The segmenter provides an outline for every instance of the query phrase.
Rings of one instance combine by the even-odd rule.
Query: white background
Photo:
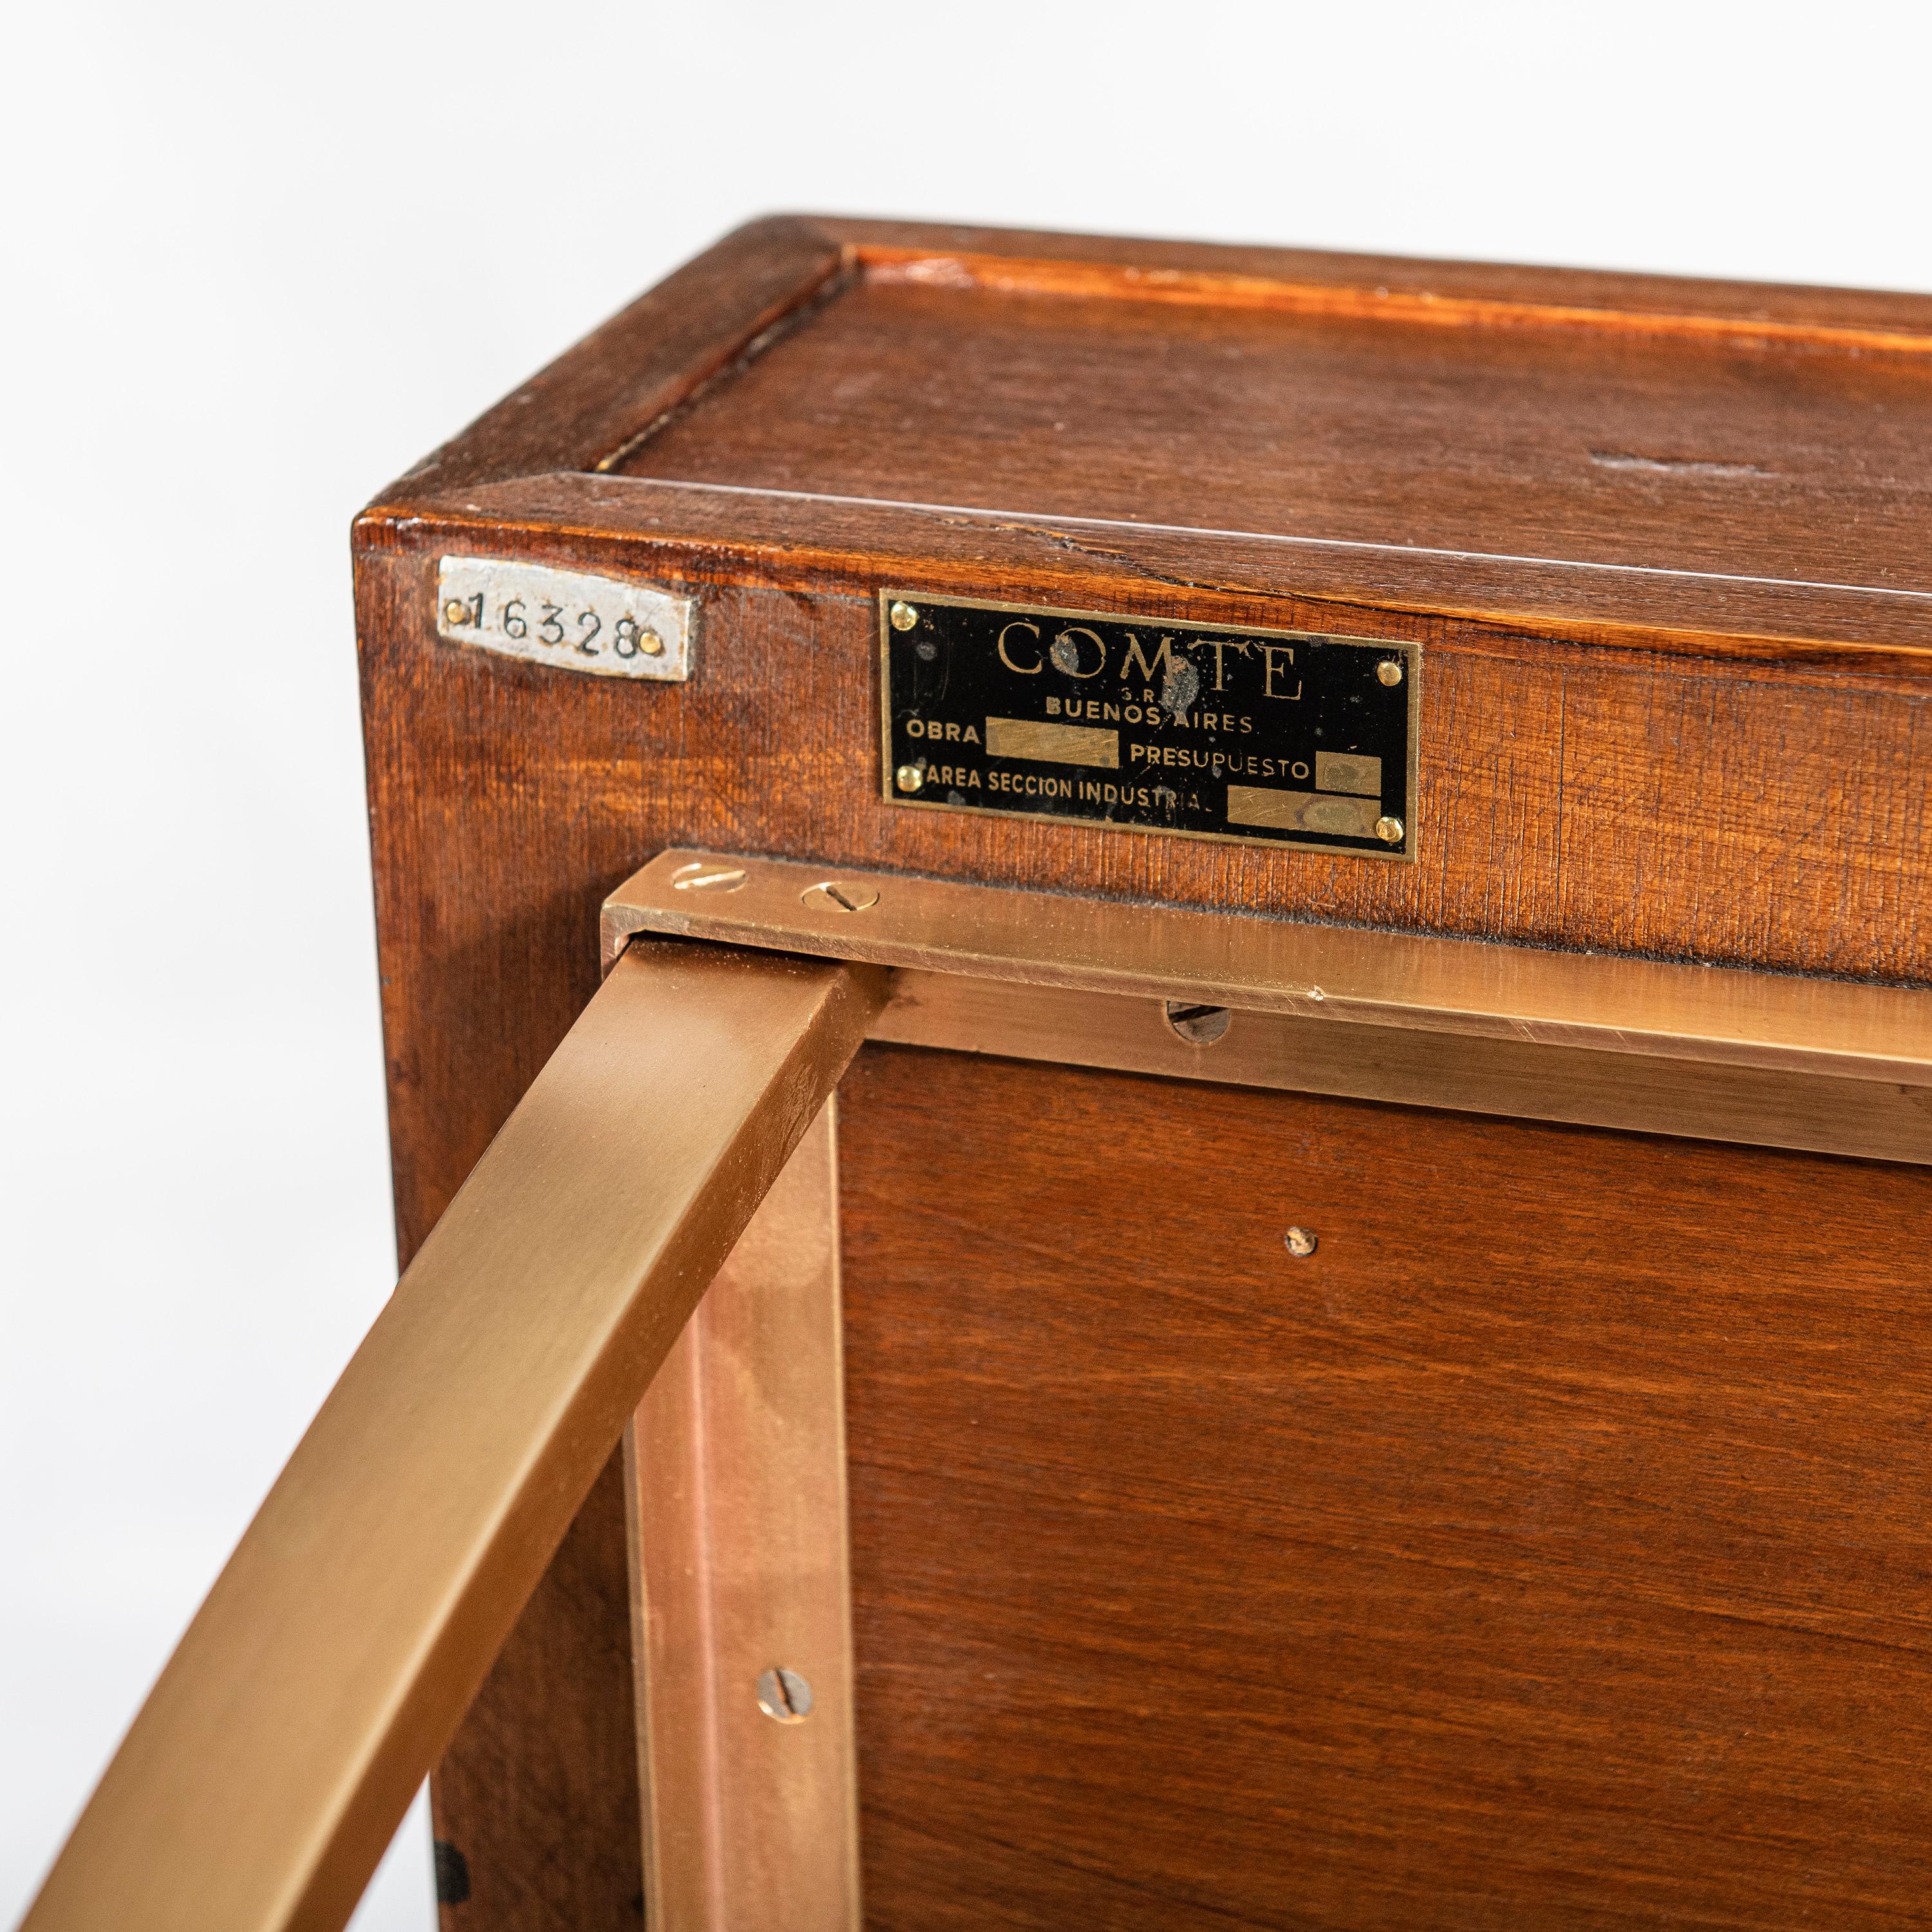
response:
[[[3,505],[4,1103],[0,1250],[0,1924],[16,1917],[153,1674],[391,1283],[391,1233],[346,537],[359,502],[608,313],[732,224],[777,206],[1928,290],[1925,10],[1677,4],[1160,5],[553,4],[66,4],[23,9],[5,39]],[[416,1814],[362,1910],[365,1929],[430,1924],[426,1826]]]

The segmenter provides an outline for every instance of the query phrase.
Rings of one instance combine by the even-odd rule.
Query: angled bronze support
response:
[[[715,1273],[831,1092],[884,997],[880,970],[669,943],[632,946],[478,1162],[320,1412],[163,1673],[63,1850],[22,1932],[332,1932],[345,1922],[419,1783],[442,1748],[646,1388]]]

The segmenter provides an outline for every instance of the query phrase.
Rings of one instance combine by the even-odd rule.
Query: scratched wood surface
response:
[[[784,217],[742,229],[606,324],[384,494],[382,508],[433,525],[590,533],[731,559],[736,573],[794,583],[876,563],[886,548],[944,569],[1003,557],[1051,573],[1071,555],[1095,575],[1206,592],[1229,586],[1576,632],[1603,640],[1798,658],[1932,649],[1932,602],[1912,541],[1914,500],[1927,480],[1924,391],[1932,363],[1932,302],[1926,297]]]
[[[862,282],[647,437],[620,466],[625,474],[1128,524],[1137,522],[1684,572],[1729,572],[1840,581],[1847,568],[1894,588],[1932,591],[1919,510],[1932,433],[1932,357],[1866,355],[1575,328],[1453,327],[1412,320],[876,280]]]
[[[1927,298],[788,218],[742,230],[643,298],[381,494],[356,530],[358,611],[399,1228],[411,1253],[593,987],[598,898],[663,846],[706,844],[1296,917],[1920,982],[1932,976],[1926,822],[1911,775],[1923,767],[1932,610],[1904,518],[1929,470],[1916,387],[1932,369],[1932,302]],[[896,810],[878,798],[874,593],[884,584],[1138,614],[1416,638],[1424,644],[1418,862],[1411,866]],[[438,1780],[439,1818],[470,1864],[472,1898],[445,1908],[451,1932],[626,1925],[637,1856],[608,1776],[610,1705],[598,1672],[538,1671],[537,1654],[606,1658],[627,1641],[614,1512],[592,1500],[571,1582],[539,1594],[518,1654],[486,1685]],[[449,550],[578,565],[688,589],[700,600],[698,673],[684,687],[581,679],[440,644],[433,628],[436,559]],[[542,1776],[512,1772],[518,1737],[602,1738],[575,1754],[538,1744]],[[1190,425],[1202,408],[1246,430],[1210,450]],[[1409,415],[1373,416],[1379,352]],[[1110,407],[1126,463],[1094,473]]]
[[[1926,1923],[1932,1880],[1932,1330],[1920,1318],[1932,1188],[1877,1166],[1532,1125],[871,1048],[842,1089],[848,1406],[868,1926],[1156,1928],[1892,1925]],[[1291,1223],[1318,1237],[1306,1259],[1283,1246]]]

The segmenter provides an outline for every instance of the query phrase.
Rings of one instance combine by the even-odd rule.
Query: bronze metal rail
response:
[[[870,962],[890,970],[890,994],[869,1036],[902,1044],[1916,1163],[1932,1164],[1932,993],[1918,988],[1202,912],[760,857],[672,850],[660,854],[605,902],[606,946],[622,946],[639,931]]]
[[[1925,992],[1208,915],[762,860],[674,851],[654,860],[606,903],[607,980],[458,1195],[312,1425],[170,1663],[70,1839],[21,1932],[140,1925],[145,1932],[331,1932],[340,1925],[686,1319],[866,1039],[1932,1163],[1932,1004]],[[829,1123],[818,1154],[794,1172],[776,1248],[746,1258],[737,1291],[768,1314],[773,1283],[790,1281],[812,1437],[825,1455],[788,1464],[784,1479],[838,1516],[836,1247]],[[710,1844],[732,1820],[682,1800],[688,1754],[670,1736],[649,1754],[654,1887],[729,1916],[718,1885],[672,1869],[685,1826]],[[638,1460],[673,1454],[692,1404],[716,1402],[696,1335],[633,1439],[633,1504],[662,1546],[664,1488]],[[856,1912],[848,1737],[820,1726],[814,1801],[828,1808],[817,1876],[829,1923]],[[843,1598],[834,1589],[784,1597],[790,1640],[838,1673]],[[670,1684],[644,1642],[646,1707],[672,1723]],[[721,1462],[705,1479],[720,1498],[764,1476]],[[741,1774],[797,1782],[798,1754]],[[748,1601],[772,1594],[750,1570],[729,1580]],[[644,1588],[676,1592],[676,1565]]]
[[[611,895],[604,907],[607,944],[620,946],[640,929],[1010,984],[1148,997],[1346,1023],[1865,1080],[1932,1084],[1932,1004],[1922,989],[1147,904],[779,860],[674,850],[662,852]]]
[[[884,993],[877,969],[670,943],[627,952],[476,1166],[320,1412],[136,1718],[24,1923],[22,1932],[332,1932],[345,1922],[421,1780],[442,1749],[666,1352],[855,1052]]]

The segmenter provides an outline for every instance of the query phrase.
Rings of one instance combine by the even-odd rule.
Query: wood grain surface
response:
[[[1282,291],[1326,290],[1334,306],[1358,296],[1437,305],[1490,304],[1508,310],[1582,311],[1602,321],[1668,332],[1714,323],[1748,340],[1769,330],[1828,336],[1846,332],[1932,343],[1932,296],[1898,292],[1731,282],[1716,279],[1190,241],[794,214],[772,217],[737,233],[815,236],[871,272],[952,286],[1088,286],[1093,275],[1105,275],[1120,292],[1144,298],[1166,292],[1224,305],[1261,290],[1277,306]]]
[[[1932,1887],[1931,1334],[1921,1318],[1932,1192],[1922,1178],[1872,1165],[871,1048],[842,1088],[848,1416],[865,1876],[869,1925],[1141,1928],[1864,1927],[1924,1922]],[[1291,1222],[1319,1237],[1305,1259],[1283,1246]]]
[[[1845,682],[1816,688],[1665,660],[1550,650],[1546,661],[1424,644],[1414,866],[1395,867],[1322,852],[1177,840],[1076,824],[988,820],[898,808],[878,794],[876,605],[872,599],[702,585],[699,674],[686,686],[575,678],[438,642],[434,635],[434,556],[430,550],[366,559],[362,576],[373,810],[379,842],[394,841],[377,882],[394,1000],[414,956],[441,980],[442,949],[458,932],[506,953],[458,1024],[502,1028],[524,1000],[511,974],[516,948],[549,937],[560,915],[588,934],[596,899],[657,849],[683,844],[1400,929],[1913,981],[1932,972],[1932,825],[1903,776],[1924,758],[1925,703],[1913,692]],[[1249,599],[1244,616],[1289,622],[1300,613]],[[558,1035],[590,988],[580,967],[574,1001],[548,1023]],[[981,589],[1010,596],[1028,587],[989,575]],[[566,912],[558,901],[566,878],[580,895]]]
[[[914,554],[982,553],[1049,574],[1071,560],[1131,585],[1297,594],[1511,626],[1556,626],[1640,648],[1661,640],[1786,658],[1932,650],[1932,600],[1910,541],[1913,502],[1926,483],[1922,396],[1932,366],[1932,299],[1909,296],[784,217],[742,229],[613,320],[384,494],[377,508],[399,519],[679,542],[767,580],[862,569],[888,543]]]
[[[659,478],[1129,524],[1140,523],[1679,572],[1767,574],[1932,591],[1918,510],[1932,440],[1932,361],[1924,356],[1838,354],[1584,328],[1476,326],[1140,299],[873,281],[857,284],[727,382],[714,386],[638,446],[621,467]]]
[[[1932,298],[786,217],[740,230],[591,335],[384,493],[356,525],[357,604],[400,1241],[410,1254],[595,986],[598,901],[658,849],[706,845],[1288,917],[1924,983],[1932,978],[1932,854],[1919,794],[1932,672],[1932,606],[1912,520],[1932,474],[1921,389],[1932,376]],[[884,586],[1138,614],[1417,640],[1424,646],[1417,865],[1397,868],[1319,854],[896,810],[878,796],[876,593]],[[439,1817],[477,1874],[470,1902],[445,1908],[449,1932],[600,1932],[631,1924],[638,1851],[605,1770],[613,1711],[599,1664],[626,1640],[615,1505],[593,1500],[563,1580],[544,1587],[439,1775]],[[683,589],[698,599],[697,672],[685,686],[580,678],[440,642],[434,626],[436,559],[448,552],[548,561]],[[1756,1155],[1780,1186],[1817,1170]],[[520,1737],[546,1768],[514,1771]],[[1619,1145],[1552,1132],[1549,1147]]]

